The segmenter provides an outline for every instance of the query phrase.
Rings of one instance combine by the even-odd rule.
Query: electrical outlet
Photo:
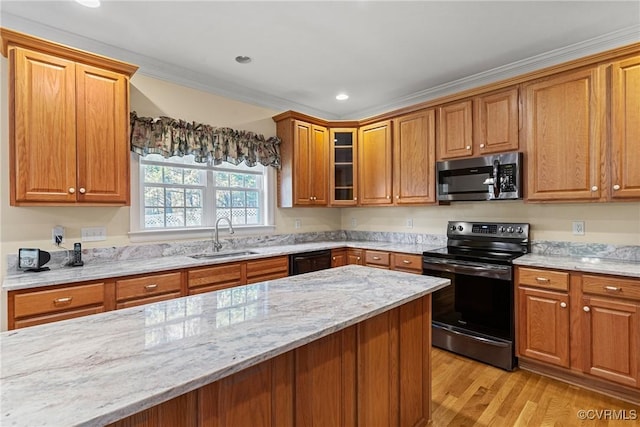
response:
[[[355,218],[351,218],[351,228],[356,228],[357,226],[357,219]]]
[[[406,221],[406,227],[409,228],[413,228],[413,218],[407,218]]]
[[[106,227],[90,227],[86,228],[81,228],[81,241],[85,242],[90,241],[102,241],[106,240]]]
[[[295,230],[296,229],[302,228],[301,227],[302,224],[301,219],[295,219],[294,226]]]
[[[52,228],[52,241],[54,245],[59,246],[64,242],[64,227],[60,226],[56,226]]]
[[[585,222],[583,221],[573,221],[572,226],[573,235],[584,235],[585,233]]]

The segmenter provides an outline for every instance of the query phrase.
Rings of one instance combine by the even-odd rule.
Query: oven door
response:
[[[509,370],[515,367],[514,349],[513,344],[514,339],[512,267],[508,265],[499,265],[433,258],[423,257],[423,274],[451,279],[451,285],[432,293],[432,335],[433,345],[460,354]]]

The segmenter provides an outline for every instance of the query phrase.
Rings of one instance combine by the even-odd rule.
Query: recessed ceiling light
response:
[[[343,93],[336,95],[336,99],[340,101],[346,100],[350,97],[347,94]]]
[[[92,8],[96,8],[100,7],[101,3],[100,0],[74,0],[78,3],[84,6]]]
[[[238,56],[235,58],[236,62],[237,62],[241,64],[246,64],[251,62],[252,61],[251,57],[247,56]]]

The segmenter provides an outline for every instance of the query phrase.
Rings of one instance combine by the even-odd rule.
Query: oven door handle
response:
[[[509,347],[512,343],[501,342],[494,340],[478,336],[478,335],[460,332],[452,328],[444,327],[434,324],[432,324],[433,327],[441,329],[447,333],[450,333],[468,338],[485,343],[486,344],[492,345],[496,347]]]

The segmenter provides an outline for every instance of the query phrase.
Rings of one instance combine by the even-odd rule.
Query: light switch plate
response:
[[[106,240],[106,227],[89,227],[85,228],[81,228],[81,241],[85,242],[92,241],[102,241]]]

